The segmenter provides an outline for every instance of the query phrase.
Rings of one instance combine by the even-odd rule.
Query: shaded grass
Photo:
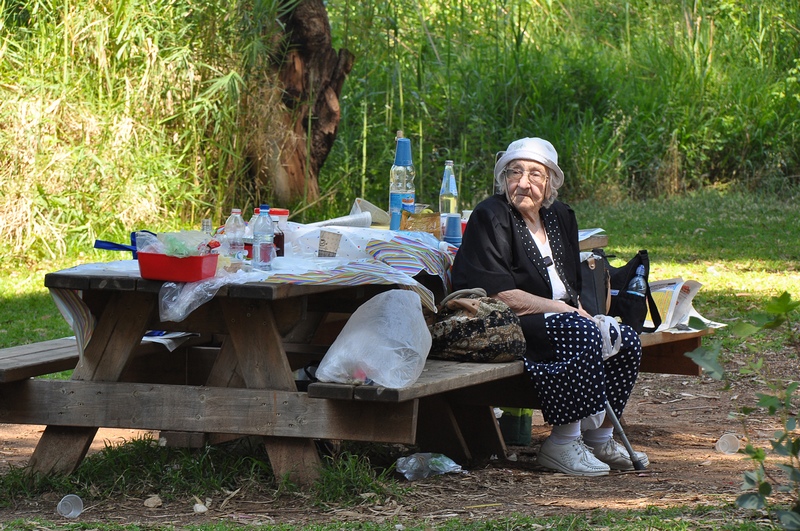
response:
[[[199,449],[161,447],[151,436],[127,440],[121,445],[107,445],[99,452],[86,458],[79,469],[71,475],[31,475],[26,467],[14,468],[0,477],[0,506],[7,507],[22,497],[36,496],[47,492],[74,493],[86,499],[103,499],[122,496],[141,497],[157,494],[166,501],[182,496],[194,496],[203,497],[208,494],[234,490],[241,488],[263,492],[275,485],[273,476],[263,445],[247,445],[248,439],[229,445],[209,446]]]

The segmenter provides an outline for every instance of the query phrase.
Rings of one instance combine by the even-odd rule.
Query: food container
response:
[[[183,257],[183,258],[154,253],[138,252],[138,259],[141,278],[145,279],[180,282],[192,282],[209,278],[215,275],[217,267],[218,254],[210,254],[198,256]]]

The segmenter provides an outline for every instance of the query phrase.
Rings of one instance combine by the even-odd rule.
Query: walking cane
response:
[[[629,455],[635,470],[645,470],[645,466],[639,461],[632,447],[623,430],[621,425],[608,400],[606,400],[605,405],[606,414],[612,422],[614,429],[620,437]]]

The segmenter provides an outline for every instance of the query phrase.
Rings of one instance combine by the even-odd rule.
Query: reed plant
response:
[[[747,190],[784,190],[798,183],[800,172],[800,27],[800,4],[787,0],[763,0],[753,7],[724,0],[686,2],[490,1],[347,0],[327,4],[335,48],[348,47],[356,56],[354,69],[343,87],[339,135],[320,175],[321,198],[311,205],[300,199],[288,206],[297,220],[310,221],[346,213],[356,196],[384,206],[397,129],[412,139],[419,201],[435,205],[444,159],[454,159],[464,209],[491,193],[494,154],[518,137],[536,135],[554,142],[567,177],[561,196],[570,201],[591,198],[611,205],[622,198],[657,199],[712,185],[731,184]],[[231,206],[247,208],[272,197],[271,182],[256,181],[251,162],[279,154],[284,136],[279,89],[268,73],[281,56],[276,20],[294,6],[294,2],[259,0],[249,2],[140,0],[47,2],[43,0],[1,0],[0,29],[0,261],[39,260],[88,250],[95,238],[125,240],[129,231],[145,227],[161,231],[198,226],[201,218],[212,217],[218,224]]]
[[[730,2],[658,3],[635,1],[600,3],[577,0],[561,2],[425,2],[402,0],[391,2],[344,2],[329,6],[335,36],[356,54],[356,66],[346,87],[339,138],[322,179],[340,178],[342,166],[356,167],[358,152],[371,153],[361,178],[341,194],[340,208],[357,193],[384,204],[395,129],[403,129],[416,145],[419,201],[434,204],[445,157],[455,159],[465,209],[492,192],[491,170],[495,153],[517,137],[536,135],[554,141],[568,177],[563,193],[572,200],[596,197],[608,202],[624,197],[645,198],[662,197],[718,183],[738,183],[751,189],[782,187],[798,181],[798,116],[800,96],[796,50],[800,37],[796,23],[798,6],[787,1],[760,2],[754,10]]]
[[[268,0],[243,3],[121,0],[112,2],[85,0],[54,3],[37,0],[0,2],[4,16],[0,19],[0,184],[0,227],[4,260],[55,258],[74,250],[90,248],[95,238],[124,239],[131,230],[148,227],[160,230],[196,225],[206,216],[219,220],[232,205],[252,204],[249,167],[258,134],[279,142],[283,133],[269,118],[280,97],[266,67],[280,55],[275,40],[278,16],[295,4]]]

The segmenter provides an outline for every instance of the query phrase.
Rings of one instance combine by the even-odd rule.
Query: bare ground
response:
[[[86,500],[87,506],[78,520],[177,526],[223,521],[242,524],[303,524],[348,521],[368,521],[373,522],[423,520],[433,525],[446,519],[483,520],[516,515],[545,516],[583,513],[595,510],[635,510],[649,507],[704,506],[726,507],[718,512],[720,521],[734,518],[759,519],[764,515],[733,509],[730,505],[741,492],[742,473],[753,466],[743,455],[725,455],[715,450],[714,444],[723,433],[733,433],[756,446],[767,447],[774,431],[780,427],[777,419],[760,410],[748,417],[746,429],[741,422],[728,417],[730,412],[756,403],[755,393],[764,391],[764,383],[754,378],[737,377],[726,390],[724,385],[707,377],[642,374],[624,416],[625,431],[635,449],[648,453],[651,466],[644,472],[616,473],[602,478],[577,478],[548,472],[534,465],[535,453],[550,429],[534,416],[531,446],[511,446],[512,459],[492,461],[462,474],[448,474],[406,484],[413,488],[399,499],[379,500],[367,498],[363,504],[355,507],[315,508],[303,493],[271,497],[255,490],[226,497],[216,493],[208,503],[209,511],[201,515],[193,512],[194,498],[166,502],[158,508],[146,508],[142,498],[128,497],[109,500]],[[38,426],[0,425],[0,470],[26,464],[44,427]],[[20,518],[41,518],[57,522],[62,520],[54,511],[62,493],[53,493],[21,501],[13,509],[0,509],[0,522]],[[786,379],[798,378],[797,350],[764,354],[773,374]],[[100,430],[91,451],[142,435],[135,430]]]

